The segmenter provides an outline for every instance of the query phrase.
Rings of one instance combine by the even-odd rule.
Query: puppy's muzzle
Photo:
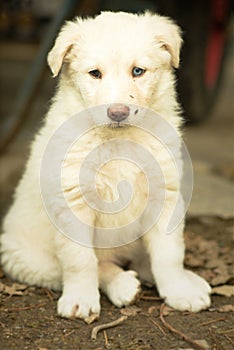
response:
[[[130,113],[130,109],[129,107],[122,104],[112,104],[107,110],[107,114],[110,119],[115,122],[121,122],[126,119],[129,115]]]

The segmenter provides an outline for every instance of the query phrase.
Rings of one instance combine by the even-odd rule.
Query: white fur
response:
[[[103,250],[87,248],[73,242],[57,231],[48,218],[43,207],[40,191],[39,176],[41,160],[47,143],[55,130],[70,117],[82,110],[97,105],[116,103],[134,104],[150,108],[166,119],[178,132],[181,124],[174,86],[173,67],[178,67],[181,42],[180,30],[170,19],[151,14],[139,15],[107,12],[93,19],[77,19],[64,25],[48,57],[48,62],[55,77],[62,68],[57,92],[45,120],[45,124],[33,142],[30,157],[24,174],[16,190],[14,202],[4,221],[1,239],[1,257],[4,270],[13,278],[25,283],[63,290],[63,293],[58,303],[58,314],[67,317],[77,316],[84,319],[91,314],[99,314],[100,310],[98,287],[100,287],[114,304],[119,307],[131,303],[139,291],[140,284],[137,275],[143,281],[156,283],[160,294],[170,306],[180,310],[200,311],[210,305],[209,293],[211,289],[204,280],[183,268],[184,249],[183,236],[183,223],[170,235],[165,235],[165,227],[179,191],[179,183],[170,160],[150,137],[133,128],[127,131],[107,128],[87,135],[86,139],[73,148],[78,164],[93,145],[109,139],[116,132],[119,137],[125,137],[126,133],[152,151],[164,169],[167,194],[166,202],[161,221],[140,239],[130,244],[117,248]],[[112,201],[115,197],[115,186],[119,179],[128,175],[133,183],[138,187],[137,197],[130,209],[111,221],[105,214],[95,216],[73,192],[71,202],[78,202],[80,216],[91,223],[98,221],[103,227],[122,224],[135,215],[145,197],[144,186],[140,192],[141,180],[134,167],[130,169],[121,167],[119,163],[113,162],[108,165],[98,183],[105,198]],[[64,187],[72,186],[74,172],[72,159],[68,160],[68,171],[65,167]],[[131,77],[131,70],[135,65],[146,69],[145,74],[137,78]],[[103,79],[94,79],[87,72],[97,68],[103,72]],[[124,271],[123,267],[127,262],[131,271]],[[51,188],[51,198],[56,197]],[[54,203],[56,209],[56,198]]]

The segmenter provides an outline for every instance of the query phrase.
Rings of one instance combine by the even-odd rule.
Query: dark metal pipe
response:
[[[37,54],[33,62],[28,74],[19,91],[18,97],[14,103],[14,107],[13,111],[7,119],[6,123],[1,131],[0,138],[0,152],[2,152],[6,147],[19,129],[23,121],[28,104],[32,95],[35,90],[39,80],[45,67],[45,65],[47,54],[53,44],[54,40],[59,29],[64,20],[67,18],[72,11],[78,4],[80,0],[65,0],[52,20],[45,38],[41,44]]]

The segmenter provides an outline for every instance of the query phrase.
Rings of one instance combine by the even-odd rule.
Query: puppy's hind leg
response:
[[[98,266],[99,272],[99,285],[101,290],[107,295],[110,300],[115,306],[120,307],[131,304],[135,299],[140,290],[140,283],[137,278],[137,274],[135,271],[131,270],[124,271],[123,269],[112,262],[108,261],[100,261]]]
[[[30,285],[35,285],[50,288],[56,290],[61,290],[62,286],[62,279],[60,266],[55,256],[54,256],[41,247],[31,244],[30,247],[28,241],[20,240],[10,240],[8,235],[3,234],[1,238],[1,264],[5,273],[9,275],[12,278],[22,283],[26,283]]]
[[[0,242],[1,264],[5,273],[9,275],[12,278],[22,283],[26,283],[30,285],[35,285],[50,288],[56,290],[62,290],[62,275],[60,265],[55,255],[52,251],[53,243],[49,241],[38,239],[37,235],[28,236],[20,233],[23,233],[23,228],[18,225],[19,229],[19,233],[17,234],[14,229],[10,230],[9,224],[8,226],[8,230],[1,235]]]

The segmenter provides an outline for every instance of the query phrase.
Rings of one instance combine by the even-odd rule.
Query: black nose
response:
[[[122,104],[113,104],[108,108],[107,113],[108,117],[113,121],[118,122],[120,122],[124,120],[128,117],[130,113],[130,109],[129,107]]]

